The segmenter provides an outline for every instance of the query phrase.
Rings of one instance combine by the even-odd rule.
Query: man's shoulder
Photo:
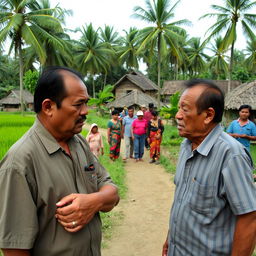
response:
[[[223,148],[231,153],[236,154],[243,154],[245,151],[244,146],[238,141],[228,134],[226,132],[222,131],[216,142],[217,147],[222,148]]]
[[[0,168],[6,167],[10,165],[11,164],[18,164],[16,165],[24,164],[28,159],[30,154],[36,154],[35,145],[39,146],[38,140],[37,142],[36,140],[36,136],[34,130],[30,128],[22,137],[11,146],[4,157],[0,163]]]

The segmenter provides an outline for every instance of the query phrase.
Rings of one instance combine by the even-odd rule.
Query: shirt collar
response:
[[[237,120],[237,121],[239,124],[240,125],[242,124],[240,123],[241,121],[239,117]],[[248,124],[249,122],[249,118],[246,123],[242,125],[244,126]]]
[[[34,124],[35,132],[39,138],[49,154],[52,154],[58,151],[59,149],[62,150],[61,146],[60,146],[56,140],[50,133],[43,125],[39,120],[37,117]],[[70,139],[69,144],[73,142],[79,142],[78,139],[74,136]]]
[[[223,130],[220,124],[217,124],[205,138],[199,146],[193,151],[195,151],[202,155],[207,156],[221,133]],[[185,139],[184,144],[185,142],[185,146],[187,149],[187,151],[189,147],[191,153],[191,142],[187,139]]]

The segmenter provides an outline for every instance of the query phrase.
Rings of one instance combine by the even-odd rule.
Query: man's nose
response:
[[[180,110],[179,109],[175,116],[175,119],[182,119],[182,115]]]
[[[88,107],[86,103],[85,102],[82,106],[80,113],[82,115],[87,115],[88,113]]]

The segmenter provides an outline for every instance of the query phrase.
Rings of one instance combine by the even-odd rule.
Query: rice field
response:
[[[18,114],[14,114],[0,113],[0,159],[2,159],[10,147],[31,127],[35,119],[35,116],[33,115],[26,116],[22,116]]]

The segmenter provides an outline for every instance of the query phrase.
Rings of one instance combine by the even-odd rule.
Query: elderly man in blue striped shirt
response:
[[[169,232],[163,247],[162,256],[248,256],[252,254],[256,241],[256,188],[252,176],[252,170],[253,166],[251,157],[243,145],[224,132],[220,125],[224,108],[224,96],[221,90],[211,81],[195,79],[188,82],[187,87],[179,100],[179,110],[176,116],[179,134],[186,138],[182,144],[175,179],[176,188],[175,197],[171,212]]]

